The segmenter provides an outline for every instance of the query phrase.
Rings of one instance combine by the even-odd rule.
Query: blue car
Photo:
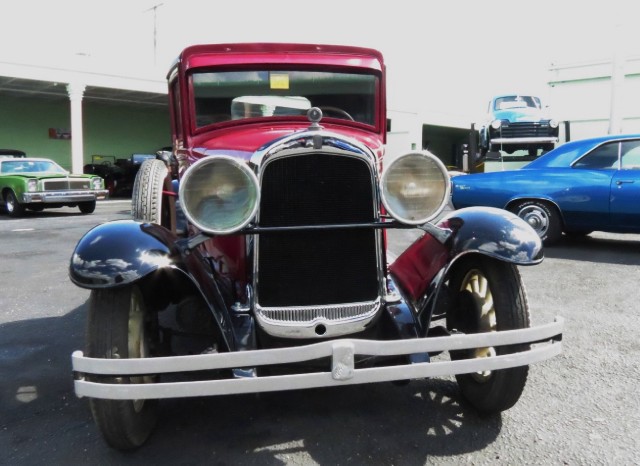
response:
[[[504,94],[493,97],[488,105],[487,120],[479,131],[479,139],[480,155],[484,156],[489,152],[502,151],[512,155],[515,151],[525,150],[531,158],[537,156],[539,151],[546,152],[553,149],[559,138],[559,122],[548,116],[547,107],[543,105],[540,98],[536,96],[515,94]]]
[[[452,203],[455,209],[473,206],[488,206],[502,208],[515,213],[531,225],[547,246],[561,239],[563,232],[567,235],[586,235],[594,231],[640,233],[640,134],[627,135],[611,135],[569,142],[562,145],[517,170],[463,175],[452,178]]]

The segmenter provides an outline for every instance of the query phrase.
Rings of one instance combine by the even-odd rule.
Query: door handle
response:
[[[634,180],[617,180],[616,183],[616,185],[621,186],[619,185],[626,184],[630,184],[634,183]]]

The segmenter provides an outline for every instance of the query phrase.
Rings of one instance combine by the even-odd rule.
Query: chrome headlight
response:
[[[443,163],[431,153],[423,152],[421,153],[408,153],[397,158],[385,169],[381,177],[381,192],[383,204],[389,213],[400,222],[413,225],[423,224],[436,217],[443,209],[448,201],[450,188],[450,181],[448,173]]]
[[[549,122],[549,126],[552,128],[557,128],[559,126],[559,122],[557,120],[553,119],[552,118]]]
[[[491,123],[491,127],[496,130],[500,128],[502,124],[502,121],[500,120],[493,120]]]
[[[92,185],[92,187],[94,190],[98,190],[103,188],[103,183],[101,178],[94,177],[91,181]]]
[[[254,218],[258,208],[260,194],[257,177],[244,162],[227,156],[211,156],[200,160],[187,169],[180,182],[179,196],[180,202],[186,216],[196,227],[205,232],[216,234],[228,234],[242,229]]]
[[[27,191],[29,192],[33,192],[37,191],[37,187],[38,181],[35,179],[30,179],[28,180]]]

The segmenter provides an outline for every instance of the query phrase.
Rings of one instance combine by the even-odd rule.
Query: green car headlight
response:
[[[258,207],[260,194],[257,177],[244,162],[227,156],[211,156],[200,160],[189,167],[181,179],[179,193],[180,202],[186,216],[196,227],[205,232],[215,234],[230,234],[243,228],[255,217]]]
[[[96,177],[92,178],[92,187],[94,190],[98,190],[103,188],[102,178],[94,178]]]
[[[414,225],[421,225],[436,217],[444,208],[448,201],[450,189],[450,180],[446,168],[438,158],[427,152],[421,153],[409,153],[396,158],[384,171],[381,177],[381,193],[383,203],[389,214],[402,223]]]
[[[28,182],[27,187],[27,191],[30,192],[36,192],[38,183],[36,179],[29,179]]]

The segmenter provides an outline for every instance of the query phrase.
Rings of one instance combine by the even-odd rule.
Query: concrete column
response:
[[[84,93],[86,86],[80,83],[68,83],[67,90],[69,96],[71,107],[71,146],[72,152],[71,156],[72,168],[72,173],[82,173],[84,164],[83,143],[83,129],[82,102]]]

